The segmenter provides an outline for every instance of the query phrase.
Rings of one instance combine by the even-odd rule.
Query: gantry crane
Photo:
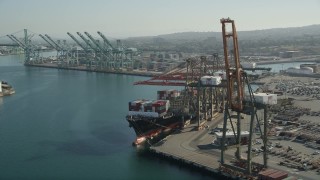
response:
[[[74,37],[71,33],[67,32],[67,33],[76,43],[76,44],[82,48],[84,53],[85,53],[85,56],[84,57],[86,62],[88,62],[89,61],[88,65],[87,63],[87,68],[90,68],[91,64],[92,63],[87,59],[90,59],[94,57],[95,55],[93,51],[91,51],[93,50],[86,47],[86,46],[82,44],[79,40]],[[76,50],[77,52],[78,54],[78,50]]]
[[[13,35],[7,35],[7,37],[8,37],[13,41],[17,43],[20,47],[24,49],[25,47],[25,45]]]
[[[96,46],[99,49],[100,53],[100,64],[102,68],[103,64],[103,63],[107,63],[103,66],[108,66],[109,60],[110,62],[113,58],[111,52],[112,51],[108,51],[110,50],[104,48],[98,41],[99,40],[94,39],[88,32],[84,32],[88,37]],[[103,62],[104,61],[106,62]]]
[[[186,109],[188,109],[190,114],[195,114],[196,119],[198,124],[198,129],[200,130],[206,122],[214,119],[214,112],[219,111],[219,107],[217,104],[222,101],[217,95],[224,90],[225,83],[215,85],[209,84],[211,85],[201,83],[201,78],[205,76],[215,76],[214,74],[218,67],[215,63],[215,59],[210,59],[209,56],[202,56],[195,58],[187,58],[186,63],[187,72],[185,76],[186,80],[185,90],[188,94],[183,97],[185,97],[184,104]]]
[[[104,36],[105,35],[100,32],[100,31],[96,32],[101,36],[104,41],[109,47],[108,49],[112,50],[113,52],[115,49],[108,39]]]
[[[90,52],[87,47],[86,47],[74,37],[71,33],[67,32],[67,33],[77,44],[78,45],[87,53],[89,53]]]
[[[174,69],[164,74],[157,76],[145,81],[140,81],[135,83],[135,85],[148,85],[171,86],[181,86],[185,87],[182,97],[183,97],[183,106],[182,113],[193,115],[198,123],[198,129],[201,129],[206,122],[214,119],[214,112],[220,111],[220,103],[224,104],[223,93],[225,88],[225,84],[213,85],[206,85],[201,83],[200,79],[204,76],[214,76],[218,70],[222,70],[222,66],[217,54],[211,56],[199,56],[186,59],[186,61],[180,64]]]
[[[57,57],[58,61],[61,61],[57,64],[60,66],[63,66],[64,62],[64,59],[68,59],[68,51],[64,48],[62,47],[57,43],[47,34],[45,34],[45,36],[50,43],[51,41],[51,43],[57,51]],[[68,63],[67,64],[68,66]]]
[[[238,42],[236,29],[234,21],[229,18],[225,19],[221,19],[222,29],[222,34],[224,51],[225,67],[227,82],[227,95],[226,99],[227,101],[224,108],[224,118],[222,138],[221,147],[221,159],[220,161],[223,166],[231,167],[230,165],[227,165],[224,158],[225,150],[232,148],[236,148],[237,149],[235,153],[237,160],[247,163],[245,168],[232,167],[240,171],[251,174],[252,170],[252,142],[253,134],[254,118],[258,119],[257,116],[257,108],[264,109],[264,134],[262,135],[260,126],[259,121],[257,121],[260,132],[263,139],[264,151],[264,157],[263,155],[264,162],[264,166],[267,167],[267,134],[266,130],[267,124],[267,112],[267,105],[256,103],[253,92],[248,81],[247,74],[241,67],[239,55]],[[247,159],[242,159],[241,154],[241,147],[242,143],[241,132],[241,113],[251,114],[248,147],[248,151]],[[226,136],[227,128],[227,122],[229,118],[233,133],[236,140],[236,143],[232,145],[228,144]],[[237,113],[237,118],[236,131],[232,122],[229,110]],[[248,85],[248,92],[249,100],[245,99],[245,85]],[[230,27],[231,25],[231,32],[227,32],[227,26]],[[232,45],[229,45],[230,40]],[[229,52],[230,46],[232,48]]]
[[[38,48],[31,43],[31,36],[28,36],[28,32],[27,29],[24,29],[24,42],[22,42],[17,38],[13,35],[7,35],[10,39],[19,44],[20,47],[24,49],[25,55],[25,64],[32,63],[35,61],[37,61],[39,58],[39,51],[42,50]]]
[[[116,63],[119,68],[121,68],[125,66],[133,68],[133,55],[134,51],[132,49],[128,48],[127,48],[122,44],[120,40],[117,40],[117,48],[115,48],[107,38],[99,31],[97,33],[100,35],[107,47],[106,48],[108,51],[109,52],[110,50],[114,63]]]
[[[104,34],[103,34],[99,31],[97,32],[104,41],[104,42],[106,46],[106,48],[110,53],[112,57],[113,64],[118,68],[122,68],[123,67],[122,56],[121,54],[124,53],[123,51],[114,47],[111,43],[105,36]]]
[[[90,61],[90,68],[91,68],[93,64],[97,64],[95,63],[96,61],[97,60],[101,61],[102,58],[97,56],[100,52],[100,50],[92,44],[91,43],[88,39],[87,39],[79,32],[77,32],[77,33],[86,44],[95,52],[94,56],[96,60],[91,60]]]
[[[40,37],[47,42],[50,46],[58,51],[58,50],[54,44],[51,44],[53,43],[49,41],[46,37],[41,34],[39,34]]]
[[[69,66],[70,61],[69,63],[70,58],[74,60],[75,59],[76,59],[77,50],[76,49],[76,53],[70,48],[67,46],[66,45],[66,40],[63,40],[64,44],[62,46],[59,39],[56,43],[48,34],[45,34],[45,36],[48,40],[54,47],[57,51],[57,56],[59,61],[60,59],[60,63],[59,63],[62,67],[64,64],[64,60],[66,60],[65,65],[68,66]]]
[[[59,45],[47,34],[45,34],[45,38],[46,36],[48,40],[52,43],[54,44],[52,45],[54,45],[56,50],[60,51],[64,51],[64,49]]]

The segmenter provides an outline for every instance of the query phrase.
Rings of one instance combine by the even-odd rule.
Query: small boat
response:
[[[15,91],[13,87],[6,82],[4,81],[0,81],[0,97],[2,96],[11,95],[15,93]]]

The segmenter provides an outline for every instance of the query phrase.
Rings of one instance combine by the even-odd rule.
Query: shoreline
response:
[[[70,67],[60,66],[56,64],[47,63],[37,64],[32,64],[24,63],[25,66],[35,67],[52,68],[59,69],[72,70],[83,71],[92,72],[105,73],[116,74],[131,75],[135,76],[154,77],[163,74],[164,72],[141,71],[131,71],[113,70],[88,68],[85,66],[76,66]],[[254,62],[258,65],[278,64],[284,63],[297,62],[310,62],[317,63],[317,59],[280,59],[282,60],[266,61]]]
[[[84,66],[70,67],[64,67],[52,64],[26,64],[26,63],[24,64],[25,66],[34,67],[52,68],[57,69],[72,70],[81,71],[94,72],[101,73],[118,74],[127,75],[140,76],[149,77],[153,77],[159,75],[163,74],[161,73],[157,73],[148,71],[148,72],[139,71],[141,72],[130,71],[118,71],[114,70],[98,69],[89,69]]]

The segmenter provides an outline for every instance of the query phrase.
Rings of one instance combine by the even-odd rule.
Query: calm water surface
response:
[[[142,86],[132,86],[133,82],[147,78],[142,77],[73,71],[22,66],[23,56],[0,56],[0,80],[8,81],[16,90],[16,94],[0,98],[0,179],[212,179],[207,176],[187,168],[158,159],[141,155],[131,144],[135,137],[134,131],[128,127],[125,117],[128,107],[128,101],[140,98],[156,99],[156,90],[166,87]]]

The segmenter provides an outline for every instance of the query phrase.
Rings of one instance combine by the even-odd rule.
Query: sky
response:
[[[0,37],[4,35],[27,29],[39,34],[48,34],[54,37],[65,36],[68,31],[75,35],[77,31],[98,34],[95,32],[100,31],[108,37],[122,38],[140,36],[155,36],[157,35],[191,31],[200,32],[206,32],[211,31],[220,32],[221,28],[220,19],[228,17],[235,20],[237,31],[256,30],[263,29],[287,27],[297,27],[315,24],[320,24],[320,0],[308,0],[304,1],[300,0],[0,0]]]

